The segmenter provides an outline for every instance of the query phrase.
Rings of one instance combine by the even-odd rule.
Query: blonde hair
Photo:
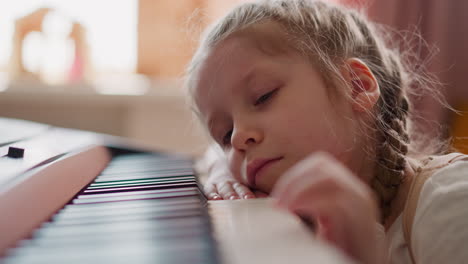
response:
[[[190,89],[200,65],[214,47],[222,41],[239,33],[254,30],[257,25],[273,22],[281,27],[281,31],[276,38],[282,37],[280,33],[284,33],[287,39],[285,43],[317,65],[325,80],[339,81],[341,75],[338,67],[342,64],[345,59],[355,57],[360,59],[366,63],[376,77],[381,91],[381,96],[374,111],[376,136],[375,140],[376,166],[375,176],[372,180],[371,185],[379,198],[383,220],[388,216],[391,204],[403,179],[409,147],[408,120],[409,104],[406,93],[406,88],[411,85],[408,72],[401,62],[399,53],[394,49],[387,47],[382,36],[373,24],[357,11],[333,4],[318,1],[296,0],[265,0],[257,2],[243,4],[237,7],[230,12],[210,29],[205,34],[199,47],[187,69],[187,84]]]

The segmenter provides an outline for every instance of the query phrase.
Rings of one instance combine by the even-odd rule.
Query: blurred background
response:
[[[126,137],[155,148],[197,155],[203,152],[207,144],[207,139],[188,109],[181,83],[183,71],[196,46],[199,35],[207,25],[243,0],[18,0],[0,2],[0,116],[24,119],[64,127],[82,129]],[[420,63],[437,76],[443,85],[439,86],[439,90],[453,107],[461,111],[468,111],[468,53],[464,50],[468,45],[468,21],[464,16],[468,9],[468,1],[454,0],[367,0],[333,0],[348,5],[365,6],[370,18],[375,21],[392,27],[402,32],[419,32],[426,43],[417,51],[423,59]],[[453,145],[468,153],[468,115],[464,112],[456,115],[438,103],[431,96],[422,95],[417,98],[416,105],[426,132],[435,137],[440,132],[454,137]]]

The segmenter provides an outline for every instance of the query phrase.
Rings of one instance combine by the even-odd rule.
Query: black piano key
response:
[[[121,180],[111,181],[102,183],[93,183],[89,185],[87,189],[93,189],[102,187],[115,186],[121,185],[130,186],[135,184],[148,183],[169,182],[176,182],[186,180],[195,180],[195,176],[178,176],[180,177],[175,177],[156,179],[141,179],[125,180]]]
[[[56,222],[69,219],[75,221],[99,218],[111,216],[130,215],[150,213],[163,213],[177,211],[186,211],[195,210],[202,211],[203,204],[202,206],[199,202],[196,203],[189,203],[166,205],[154,205],[150,206],[146,205],[133,205],[125,207],[101,207],[96,210],[91,210],[88,208],[82,208],[79,210],[72,211],[64,209],[51,218],[53,222]]]
[[[95,183],[100,183],[112,181],[123,180],[139,180],[148,179],[169,178],[185,176],[189,176],[194,177],[193,172],[188,172],[190,173],[154,173],[150,174],[146,173],[139,173],[116,175],[118,176],[98,177],[96,178]]]
[[[143,200],[139,200],[125,201],[110,203],[81,204],[68,204],[58,213],[71,215],[76,214],[83,214],[95,212],[110,211],[115,211],[124,210],[130,208],[152,207],[152,208],[156,207],[169,208],[175,206],[183,205],[200,204],[200,199],[196,196],[192,197],[179,197],[163,199]]]
[[[139,190],[124,192],[105,193],[103,194],[87,194],[83,192],[79,195],[77,197],[74,201],[76,200],[87,199],[97,198],[114,197],[132,196],[136,195],[155,194],[166,194],[171,193],[175,194],[179,192],[182,192],[193,191],[194,194],[199,193],[197,188],[195,187],[182,187],[180,188],[176,188],[168,190],[163,189],[161,190]]]
[[[119,192],[114,193],[102,194],[84,194],[83,192],[74,200],[81,199],[99,198],[108,197],[131,196],[133,195],[154,194],[173,193],[191,191],[198,193],[198,189],[195,187],[185,187],[181,188],[177,188],[169,190],[146,190],[142,191],[124,192],[119,193]]]
[[[131,186],[139,186],[153,184],[179,183],[190,182],[197,182],[195,178],[193,177],[178,177],[174,178],[165,179],[145,180],[141,181],[136,180],[132,181],[124,181],[126,182],[118,181],[108,183],[96,185],[91,185],[84,191],[88,190],[104,188],[110,188],[124,186],[128,187]]]
[[[199,192],[192,190],[186,191],[173,192],[163,193],[152,193],[144,194],[122,195],[114,197],[101,197],[86,199],[77,199],[73,200],[73,204],[79,204],[102,203],[112,202],[129,201],[135,200],[156,199],[163,199],[179,197],[194,197],[199,196]]]
[[[100,194],[109,193],[122,192],[137,191],[149,190],[168,189],[172,188],[191,187],[197,187],[197,185],[196,181],[183,181],[185,182],[168,183],[150,184],[146,184],[138,186],[120,186],[111,188],[111,187],[106,188],[92,189],[88,189],[83,192],[83,194]]]

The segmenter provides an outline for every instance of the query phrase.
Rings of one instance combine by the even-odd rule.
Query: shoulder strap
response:
[[[414,257],[411,245],[411,237],[412,227],[420,193],[423,186],[425,182],[429,177],[433,175],[434,171],[444,167],[451,163],[455,162],[456,160],[467,159],[468,155],[466,155],[459,153],[452,153],[447,155],[435,157],[430,157],[426,166],[423,171],[419,168],[414,178],[409,191],[405,205],[402,215],[402,220],[404,236],[405,240],[407,244],[411,259],[412,259],[412,263],[416,263]]]

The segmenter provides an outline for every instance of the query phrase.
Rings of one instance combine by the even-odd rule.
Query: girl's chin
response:
[[[264,177],[258,181],[254,189],[255,189],[262,192],[267,194],[271,193],[274,188],[275,185],[278,181],[279,177],[276,175],[268,175],[268,177]]]

